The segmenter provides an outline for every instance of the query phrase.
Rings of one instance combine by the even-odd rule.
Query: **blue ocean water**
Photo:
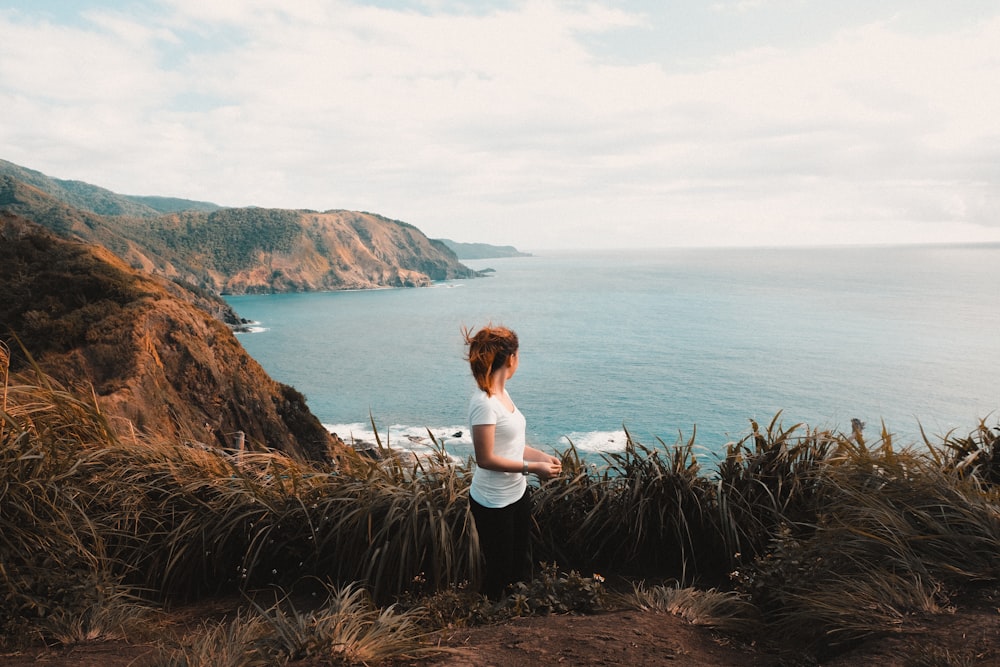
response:
[[[470,268],[495,268],[491,277],[438,283],[429,288],[229,297],[238,314],[258,323],[254,333],[242,334],[239,340],[272,377],[303,391],[314,414],[346,440],[373,440],[371,414],[384,444],[419,449],[428,443],[428,429],[459,457],[469,453],[466,405],[474,386],[466,364],[461,329],[494,322],[516,329],[521,341],[520,368],[507,387],[528,421],[529,441],[545,448],[565,448],[569,440],[586,453],[622,449],[625,428],[644,445],[690,438],[710,453],[749,433],[750,418],[766,424],[781,410],[781,422],[849,431],[851,418],[862,419],[872,440],[885,424],[900,444],[918,442],[921,425],[929,435],[971,431],[982,417],[994,425],[1000,416],[1000,245],[783,249],[684,249],[544,254],[532,257],[469,261]]]

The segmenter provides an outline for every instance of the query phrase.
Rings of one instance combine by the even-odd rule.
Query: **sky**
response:
[[[414,224],[432,238],[514,245],[523,250],[697,246],[777,246],[1000,241],[1000,2],[920,0],[633,0],[482,2],[455,0],[0,0],[0,157],[57,178],[85,181],[124,194],[173,196],[233,206],[365,210]]]

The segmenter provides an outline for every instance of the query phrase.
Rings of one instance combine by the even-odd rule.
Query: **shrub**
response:
[[[567,573],[561,572],[555,564],[544,564],[539,574],[529,582],[519,582],[512,585],[507,595],[498,603],[495,613],[501,617],[528,616],[573,613],[593,613],[604,608],[607,598],[603,585],[603,577],[596,574],[592,577],[585,577],[572,570]]]

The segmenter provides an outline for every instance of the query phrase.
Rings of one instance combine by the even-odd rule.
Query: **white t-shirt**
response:
[[[478,425],[495,425],[494,454],[501,457],[522,461],[524,452],[526,421],[522,413],[516,407],[510,412],[496,396],[488,396],[484,391],[476,390],[470,399],[469,406],[469,428]],[[471,483],[470,494],[474,500],[485,507],[496,508],[506,507],[520,499],[526,488],[526,477],[520,472],[502,472],[485,469],[477,466]]]

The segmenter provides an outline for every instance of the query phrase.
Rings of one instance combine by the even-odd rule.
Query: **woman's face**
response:
[[[508,379],[513,376],[517,369],[519,365],[519,351],[515,351],[508,359],[508,372],[507,377]]]

